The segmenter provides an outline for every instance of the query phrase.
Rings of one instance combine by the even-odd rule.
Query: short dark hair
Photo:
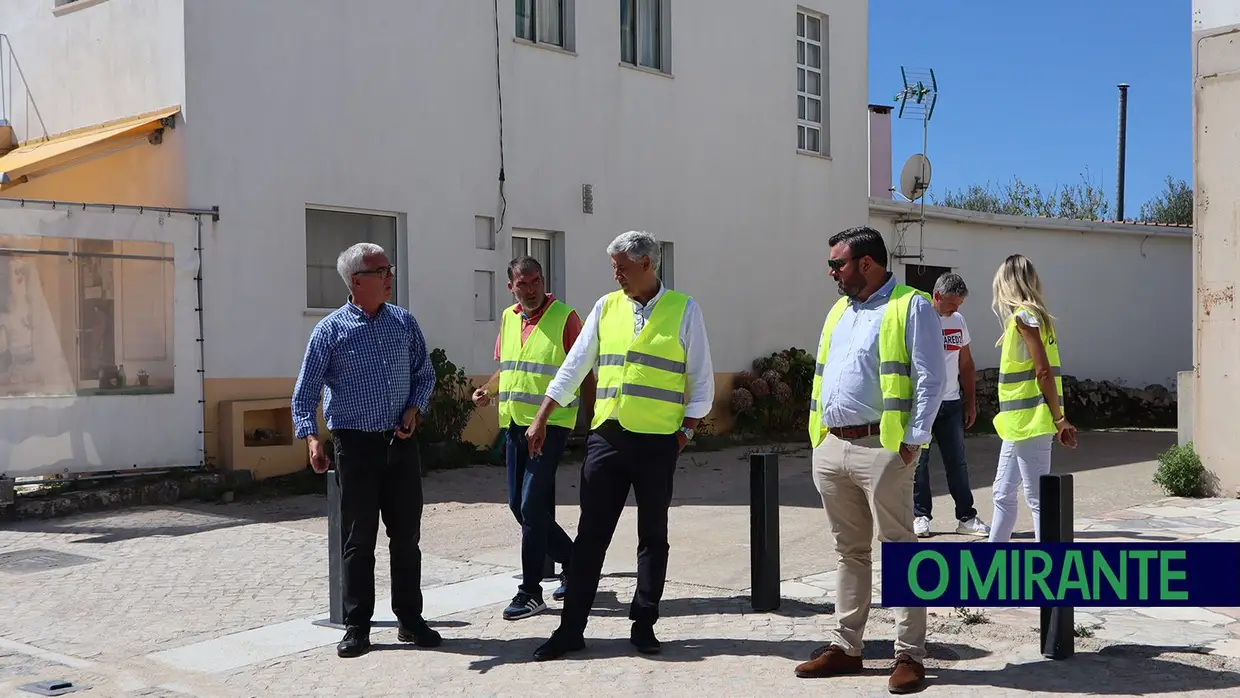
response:
[[[878,231],[868,226],[858,226],[841,231],[832,236],[827,243],[832,247],[840,243],[846,243],[854,259],[869,256],[881,267],[887,267],[888,253],[884,240]]]
[[[534,257],[527,255],[523,255],[517,257],[510,261],[507,270],[507,276],[510,283],[513,279],[515,274],[527,274],[531,272],[537,271],[541,277],[543,274],[541,263]]]
[[[952,272],[945,272],[937,279],[933,289],[935,293],[947,296],[956,296],[962,298],[966,298],[969,293],[966,283],[960,275]]]

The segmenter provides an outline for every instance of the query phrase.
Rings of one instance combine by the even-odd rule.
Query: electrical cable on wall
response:
[[[503,111],[501,65],[501,38],[499,16],[499,0],[495,0],[494,7],[495,11],[496,73],[498,108],[499,142],[500,168],[498,177],[501,208],[498,223],[495,229],[495,235],[498,241],[499,234],[503,229],[507,203],[505,193],[505,174],[504,143]]]

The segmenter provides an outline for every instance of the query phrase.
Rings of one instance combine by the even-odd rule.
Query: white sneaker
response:
[[[972,518],[958,523],[956,532],[960,534],[984,537],[989,535],[990,529],[988,525],[976,516]]]
[[[930,519],[927,517],[921,516],[923,517],[916,517],[914,521],[914,532],[917,537],[922,538],[930,537]]]

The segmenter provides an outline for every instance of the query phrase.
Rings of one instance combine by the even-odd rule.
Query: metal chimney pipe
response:
[[[1119,119],[1118,142],[1117,187],[1116,220],[1124,221],[1125,170],[1126,150],[1126,132],[1127,96],[1129,85],[1125,83],[1118,84],[1119,92]]]

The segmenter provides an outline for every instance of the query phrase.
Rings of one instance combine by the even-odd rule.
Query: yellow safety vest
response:
[[[506,308],[501,323],[499,401],[498,408],[501,428],[512,422],[525,427],[530,426],[544,399],[548,386],[566,358],[563,339],[566,322],[573,310],[571,306],[553,299],[533,329],[528,339],[522,344],[522,321],[518,314]],[[571,429],[576,426],[580,401],[576,394],[570,404],[553,409],[547,424]]]
[[[622,291],[612,292],[605,298],[599,320],[599,347],[597,391],[592,429],[596,429],[616,411],[621,427],[633,432],[651,434],[673,434],[682,426],[687,398],[687,377],[686,354],[680,339],[680,331],[689,296],[673,290],[665,290],[640,333],[635,337],[635,323],[632,302]]]
[[[1014,315],[1008,321],[1002,344],[998,383],[999,411],[992,421],[997,433],[1004,441],[1019,441],[1037,436],[1057,433],[1051,412],[1036,378],[1036,370],[1032,357],[1021,361],[1021,350],[1025,345]],[[1054,332],[1042,328],[1039,333],[1054,377],[1061,410],[1064,403],[1059,348]]]
[[[887,450],[898,451],[905,436],[913,405],[913,384],[911,376],[911,357],[906,342],[906,325],[913,294],[928,295],[909,286],[896,283],[886,306],[880,323],[878,351],[880,364],[879,375],[883,405],[880,423],[880,442]],[[850,301],[846,298],[840,298],[828,314],[824,327],[812,385],[809,421],[809,432],[812,445],[817,448],[828,431],[822,422],[822,376],[829,352],[832,333]]]

